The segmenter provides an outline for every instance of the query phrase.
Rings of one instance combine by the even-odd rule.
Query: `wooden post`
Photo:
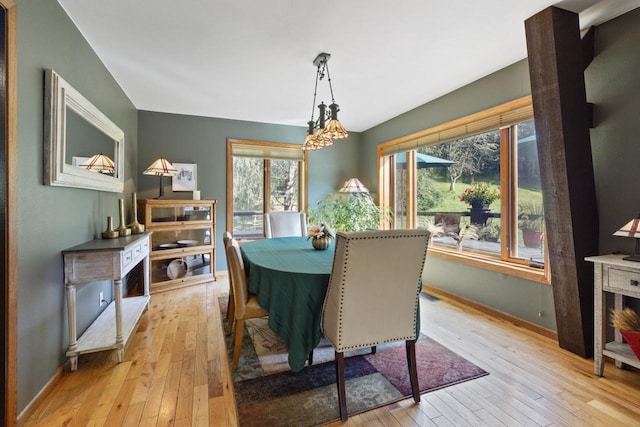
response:
[[[545,213],[548,247],[559,344],[563,348],[583,357],[591,357],[593,353],[593,266],[583,258],[598,254],[598,219],[589,130],[589,119],[584,80],[584,59],[577,14],[554,7],[549,7],[525,21],[529,66]]]

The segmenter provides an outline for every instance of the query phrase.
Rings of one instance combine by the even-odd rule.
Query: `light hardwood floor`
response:
[[[554,341],[506,322],[451,302],[442,300],[422,304],[422,331],[431,337],[488,371],[490,375],[423,395],[420,405],[408,399],[373,411],[350,417],[346,425],[361,426],[609,426],[640,426],[640,373],[619,369],[607,361],[604,378],[593,375],[593,363],[560,349]],[[107,353],[80,356],[78,372],[65,374],[51,392],[22,424],[30,426],[166,426],[237,426],[236,411],[222,332],[218,297],[228,286],[225,278],[216,282],[153,295],[150,310],[145,314],[121,364],[115,363],[115,355]]]

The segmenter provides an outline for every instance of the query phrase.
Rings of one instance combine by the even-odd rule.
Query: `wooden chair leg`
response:
[[[313,349],[312,349],[308,356],[308,366],[311,366],[313,362]]]
[[[346,422],[348,418],[346,398],[345,385],[344,358],[344,354],[342,353],[335,352],[335,361],[337,382],[340,417],[343,422]]]
[[[415,340],[406,340],[406,346],[407,360],[409,372],[411,387],[414,400],[416,403],[420,403],[420,398],[418,378],[417,371],[416,356],[415,349]]]
[[[372,346],[371,349],[371,354],[376,354],[377,348],[377,346]]]
[[[228,307],[226,317],[227,315],[227,319],[229,319],[233,318],[233,314],[235,306],[233,297],[233,293],[231,289],[230,288],[228,299]]]
[[[227,318],[228,322],[226,331],[227,335],[231,335],[232,330],[235,319],[235,305],[232,294],[230,294],[227,313]]]
[[[244,330],[244,319],[236,319],[236,328],[234,338],[234,347],[232,369],[237,370],[240,355],[242,346],[242,342]]]

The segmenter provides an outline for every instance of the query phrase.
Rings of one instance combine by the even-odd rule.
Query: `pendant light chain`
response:
[[[327,78],[330,90],[332,100],[332,104],[336,102],[335,101],[332,87],[330,74],[327,62],[324,62],[324,67],[326,70]]]
[[[317,95],[317,90],[320,73],[320,65],[318,65],[317,70],[315,82],[314,93],[313,97],[312,108],[311,121],[314,121],[314,114]]]

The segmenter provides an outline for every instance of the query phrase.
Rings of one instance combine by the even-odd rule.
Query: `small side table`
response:
[[[594,373],[602,377],[604,368],[604,355],[614,359],[617,367],[621,368],[625,364],[640,368],[640,361],[630,348],[628,344],[624,343],[619,331],[615,330],[614,341],[606,342],[607,313],[606,300],[606,293],[614,294],[614,307],[617,311],[623,308],[626,297],[640,298],[640,263],[636,262],[623,260],[624,255],[605,255],[584,258],[586,261],[594,262]]]
[[[135,328],[143,312],[147,309],[150,300],[149,291],[149,237],[152,233],[148,232],[114,239],[93,240],[62,251],[64,260],[64,279],[68,309],[69,331],[69,349],[66,354],[70,359],[71,371],[77,370],[78,355],[116,349],[119,363],[123,361],[125,344]],[[81,336],[77,339],[76,322],[76,285],[112,279],[114,299],[109,305]],[[143,266],[144,296],[122,298],[122,278],[141,262]]]

